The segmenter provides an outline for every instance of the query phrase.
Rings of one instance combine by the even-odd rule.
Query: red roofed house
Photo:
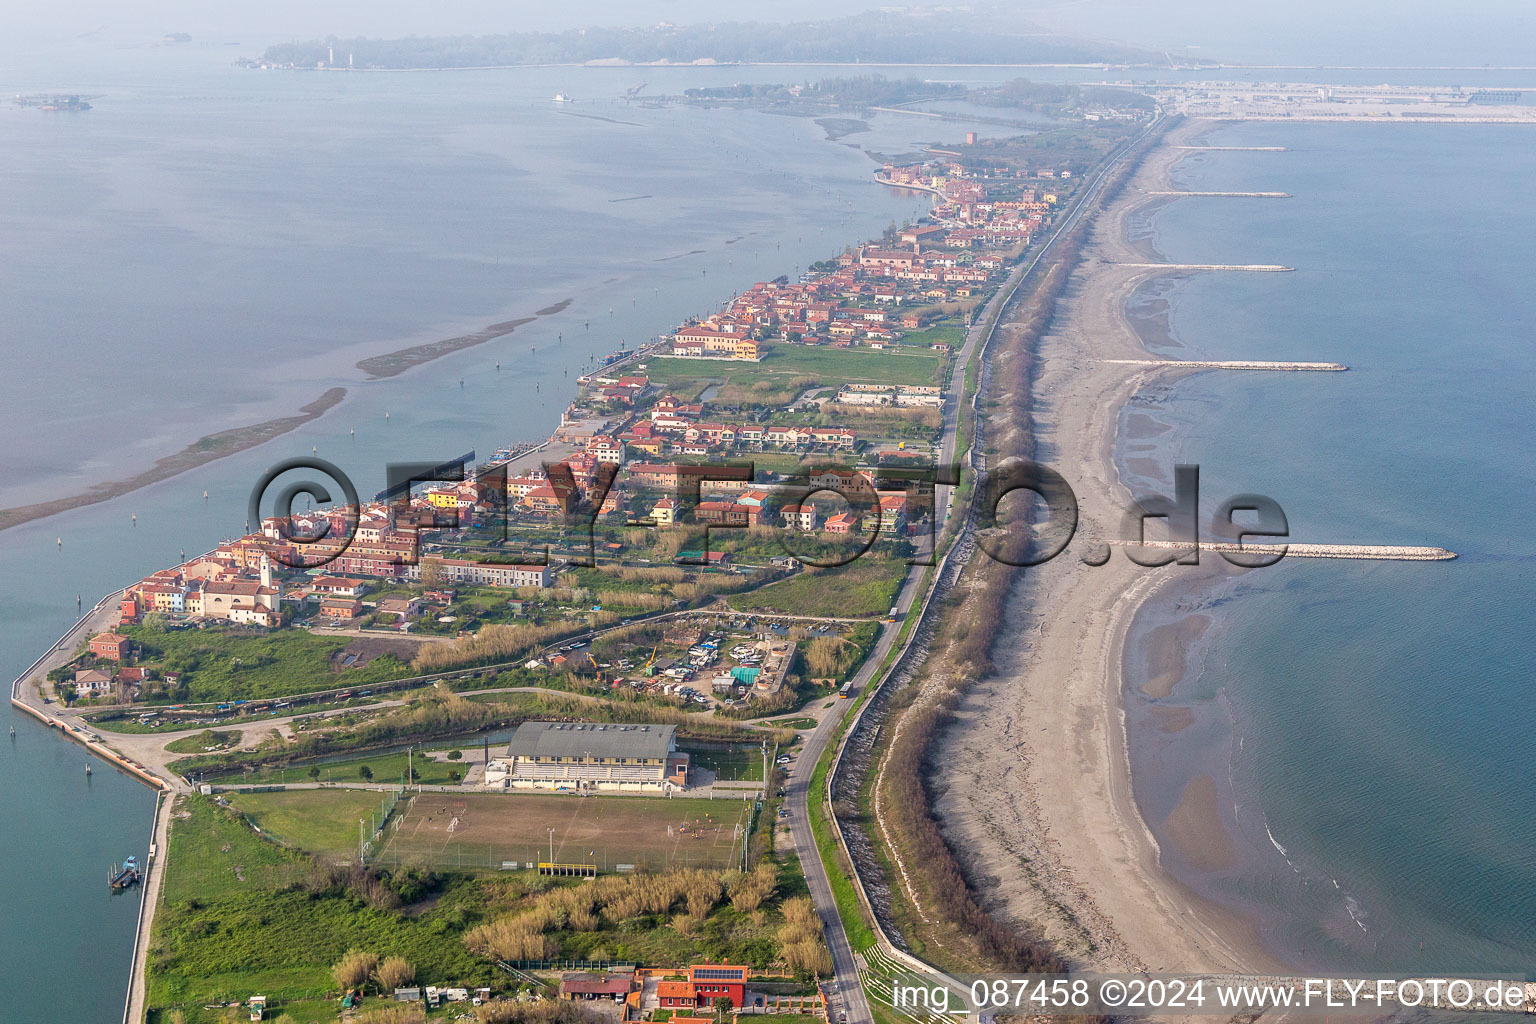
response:
[[[363,581],[329,576],[324,576],[311,581],[310,587],[313,593],[320,595],[348,597],[356,597],[361,595],[367,587],[367,583]]]
[[[860,528],[861,518],[856,513],[841,513],[832,516],[827,519],[823,527],[825,532],[835,534],[847,534],[855,532]]]
[[[745,985],[749,972],[748,967],[723,964],[692,965],[689,970],[689,983],[694,991],[697,1006],[710,1007],[716,998],[728,998],[733,1008],[741,1007],[745,1001]]]
[[[362,612],[362,603],[354,599],[343,597],[328,597],[321,603],[318,614],[323,617],[342,619],[349,619],[359,616]]]
[[[563,976],[560,987],[562,997],[569,999],[592,999],[607,998],[621,1002],[634,988],[634,976],[630,974],[571,973]]]
[[[676,1008],[697,1009],[694,987],[689,981],[663,980],[658,983],[657,994],[660,1008]]]
[[[88,646],[90,653],[100,658],[117,661],[121,661],[131,650],[131,642],[128,637],[114,632],[108,632],[97,635],[90,640]]]

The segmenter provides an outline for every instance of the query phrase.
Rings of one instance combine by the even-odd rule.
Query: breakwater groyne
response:
[[[1116,264],[1120,266],[1142,269],[1216,271],[1271,272],[1288,272],[1295,271],[1293,267],[1281,265],[1239,265],[1151,263],[1129,262]]]
[[[1348,365],[1336,362],[1299,361],[1221,360],[1170,360],[1148,359],[1104,359],[1103,363],[1131,365],[1177,367],[1210,369],[1287,371],[1340,372],[1348,370]]]
[[[1164,550],[1186,550],[1193,546],[1202,551],[1250,555],[1357,560],[1418,561],[1448,561],[1458,558],[1457,552],[1437,546],[1423,546],[1295,543],[1281,544],[1247,542],[1197,541],[1194,545],[1173,541],[1146,541],[1112,540],[1110,544],[1120,547],[1139,547]]]
[[[1232,198],[1291,198],[1290,194],[1285,192],[1271,191],[1204,191],[1182,190],[1147,190],[1145,194],[1153,196],[1166,197],[1209,197]]]

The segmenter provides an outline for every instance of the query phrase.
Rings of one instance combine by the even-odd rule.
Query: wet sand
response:
[[[1140,688],[1147,697],[1155,700],[1168,697],[1176,683],[1186,674],[1189,652],[1213,620],[1208,615],[1196,613],[1184,617],[1174,622],[1162,624],[1149,631],[1147,641],[1146,681]]]
[[[332,387],[313,402],[301,407],[297,415],[272,419],[203,436],[176,453],[157,460],[153,466],[133,476],[97,484],[77,494],[42,502],[0,509],[0,530],[112,499],[256,446],[292,431],[331,410],[347,396],[346,387]],[[393,377],[415,367],[453,353],[506,335],[538,318],[559,314],[574,300],[568,298],[536,311],[533,316],[492,324],[478,332],[409,347],[357,361],[356,366],[372,379]]]
[[[393,377],[415,367],[459,351],[511,334],[518,328],[534,321],[539,317],[553,314],[561,311],[572,301],[568,299],[539,311],[535,315],[489,325],[481,330],[463,335],[408,347],[359,360],[355,365],[372,379]]]
[[[1186,785],[1178,803],[1165,821],[1165,828],[1177,850],[1193,866],[1203,871],[1221,871],[1230,868],[1237,860],[1233,841],[1221,819],[1216,782],[1210,775],[1200,774],[1192,778]]]
[[[1205,129],[1199,122],[1175,128],[1146,158],[1118,199],[1097,217],[1082,259],[1038,356],[1035,384],[1036,459],[1062,472],[1077,493],[1082,520],[1071,547],[1051,562],[1026,571],[1010,598],[1004,637],[995,654],[998,672],[974,684],[935,760],[951,767],[953,778],[936,804],[948,837],[985,875],[989,910],[1038,927],[1079,966],[1108,970],[1283,971],[1262,947],[1254,922],[1200,898],[1167,874],[1158,842],[1143,819],[1132,790],[1124,704],[1126,643],[1135,614],[1145,600],[1177,581],[1180,586],[1221,572],[1217,566],[1145,568],[1116,553],[1101,568],[1089,565],[1094,547],[1118,532],[1132,497],[1115,459],[1121,409],[1148,382],[1169,383],[1187,371],[1108,364],[1103,360],[1148,358],[1126,304],[1137,297],[1138,312],[1156,315],[1154,270],[1123,265],[1157,259],[1143,213],[1161,200],[1144,193],[1168,187],[1171,167],[1186,154],[1174,147]],[[1190,782],[1168,831],[1179,858],[1222,865],[1236,854],[1220,818],[1216,785]],[[1172,688],[1187,652],[1207,624],[1192,616],[1162,635],[1148,695]],[[1168,732],[1188,727],[1192,716],[1169,707],[1159,721]],[[1136,422],[1134,432],[1153,432],[1156,424]]]
[[[277,418],[204,436],[175,454],[161,458],[150,468],[134,476],[95,485],[83,492],[54,500],[0,510],[0,531],[76,508],[103,502],[259,445],[291,431],[323,414],[341,402],[347,393],[345,388],[335,387],[328,390],[318,399],[302,407],[297,415]]]

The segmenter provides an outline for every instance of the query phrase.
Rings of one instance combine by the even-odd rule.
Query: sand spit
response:
[[[302,407],[297,415],[277,418],[204,436],[176,453],[159,459],[153,466],[134,476],[94,485],[85,491],[58,499],[0,510],[0,531],[76,508],[103,502],[264,443],[291,431],[320,416],[341,402],[346,394],[346,388],[332,387],[313,402]]]

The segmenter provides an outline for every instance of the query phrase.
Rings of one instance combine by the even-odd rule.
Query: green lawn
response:
[[[692,764],[713,771],[718,779],[727,781],[736,780],[761,781],[763,777],[763,754],[758,748],[747,750],[710,750],[688,749]]]
[[[799,730],[813,729],[817,723],[814,718],[806,717],[771,719],[768,724],[784,728]]]
[[[319,636],[297,628],[262,632],[213,628],[170,630],[141,625],[122,628],[144,651],[142,662],[181,674],[184,691],[177,699],[189,702],[266,699],[344,686],[351,687],[410,676],[410,668],[391,655],[380,656],[361,667],[337,671],[331,656],[348,645],[352,638]]]
[[[900,340],[903,346],[930,346],[937,343],[946,343],[953,349],[958,349],[963,345],[965,332],[963,326],[945,323],[940,323],[923,330],[906,335]]]
[[[318,1000],[333,988],[328,968],[351,947],[405,957],[417,966],[419,979],[427,983],[491,984],[497,976],[491,964],[470,954],[459,939],[464,922],[476,920],[494,894],[464,880],[447,881],[436,904],[419,916],[409,916],[387,906],[382,889],[367,896],[338,880],[305,855],[280,848],[252,832],[241,819],[206,798],[191,797],[177,804],[166,861],[164,886],[148,959],[150,1022],[167,1022],[170,1006],[182,1007],[190,1024],[225,1020],[221,1013],[204,1011],[204,1005],[262,993],[277,1002],[277,1013],[288,1000]],[[402,881],[389,890],[419,898]]]
[[[241,1002],[257,992],[269,996],[269,1017],[285,1013],[305,1023],[337,1019],[330,968],[349,948],[404,958],[416,967],[419,984],[510,987],[510,979],[463,945],[464,932],[485,921],[524,909],[546,888],[584,884],[536,878],[527,872],[470,875],[409,870],[346,872],[277,846],[252,831],[238,814],[196,795],[177,802],[165,863],[166,875],[147,960],[149,1024],[167,1024],[178,1009],[188,1024],[217,1024],[231,1019],[217,1003]],[[562,958],[631,960],[670,968],[707,959],[766,967],[776,959],[777,900],[771,900],[757,913],[737,913],[726,901],[716,905],[703,925],[688,936],[672,927],[674,909],[613,923],[605,917],[592,931],[550,930]],[[795,894],[781,865],[779,899]],[[333,800],[340,794],[316,792],[309,799]],[[356,809],[337,805],[335,813],[351,815]],[[381,1005],[372,995],[367,1007]]]
[[[327,858],[345,859],[356,856],[359,820],[373,821],[388,795],[372,790],[296,790],[287,792],[226,794],[226,799],[265,833],[281,842]]]
[[[255,837],[238,818],[222,811],[211,800],[199,798],[180,802],[174,813],[162,898],[165,903],[192,901],[230,893],[272,890],[292,883],[309,873],[307,860]]]
[[[901,385],[932,385],[940,383],[941,357],[927,348],[874,350],[868,349],[770,344],[760,362],[659,358],[648,361],[646,373],[653,382],[687,398],[696,398],[710,382],[721,385],[715,400],[724,403],[753,402],[778,405],[793,399],[803,388],[816,385],[834,387],[850,382]]]
[[[827,617],[865,617],[882,616],[889,611],[907,568],[903,561],[866,555],[846,565],[824,570],[807,570],[793,577],[728,598],[731,607],[743,611],[759,611]]]
[[[225,731],[205,730],[195,735],[181,738],[167,743],[165,749],[174,753],[194,754],[226,749],[238,742],[241,734],[236,731]]]
[[[462,779],[466,767],[463,761],[433,761],[419,747],[411,757],[405,752],[385,752],[361,755],[350,759],[314,765],[320,769],[320,778],[316,780],[309,777],[309,765],[262,769],[248,774],[228,775],[211,781],[224,784],[294,783],[315,781],[330,782],[345,782],[404,783],[408,765],[418,774],[415,781],[428,785],[451,785],[456,783],[449,773],[456,771]],[[529,697],[536,701],[536,695],[502,694],[495,697]],[[364,779],[360,769],[365,765],[371,770],[371,778]],[[472,749],[476,744],[459,744],[460,749]]]

